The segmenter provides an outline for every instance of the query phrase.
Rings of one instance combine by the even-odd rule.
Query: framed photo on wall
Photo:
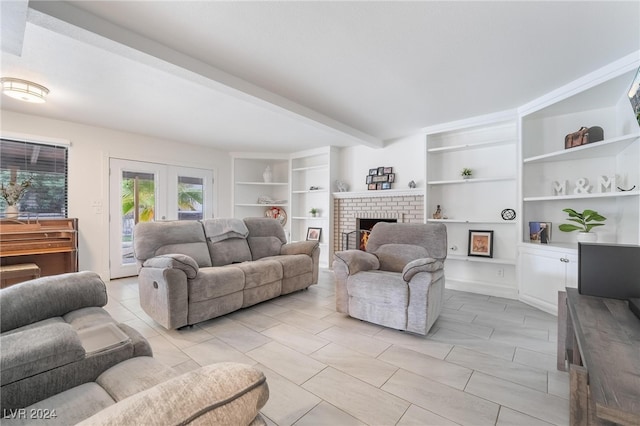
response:
[[[468,256],[475,256],[493,258],[493,230],[469,230],[469,235]]]
[[[323,228],[309,227],[307,231],[306,241],[320,241],[321,233]]]

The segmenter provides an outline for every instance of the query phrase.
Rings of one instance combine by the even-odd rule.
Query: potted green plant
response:
[[[592,228],[605,225],[598,222],[604,222],[606,218],[593,210],[587,209],[582,212],[578,212],[573,209],[567,208],[562,210],[567,213],[569,217],[568,220],[576,223],[579,225],[571,224],[561,224],[559,227],[560,231],[566,232],[579,231],[578,238],[578,242],[593,242],[597,241],[597,235],[591,232]]]
[[[468,179],[470,178],[472,174],[472,170],[470,168],[466,168],[466,167],[462,169],[461,174],[461,175],[463,179]]]
[[[319,209],[318,209],[314,207],[309,210],[311,211],[309,211],[312,217],[316,217],[319,212]]]

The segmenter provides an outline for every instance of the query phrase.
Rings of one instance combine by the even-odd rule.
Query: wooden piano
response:
[[[32,263],[37,265],[40,269],[40,275],[45,276],[78,271],[78,257],[77,218],[69,219],[41,219],[34,222],[25,223],[14,220],[6,219],[0,221],[0,265],[5,266]],[[6,280],[2,279],[2,288],[11,285],[26,279],[15,278]]]

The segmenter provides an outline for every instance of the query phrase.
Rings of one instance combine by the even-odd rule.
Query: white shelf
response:
[[[609,156],[615,156],[633,143],[636,139],[640,137],[640,133],[634,133],[581,146],[553,152],[537,156],[530,157],[523,160],[524,164],[530,164],[543,162],[562,161],[570,161],[593,158],[599,158]]]
[[[493,258],[475,257],[469,256],[448,254],[446,260],[462,261],[473,262],[488,263],[493,264],[516,265],[516,259],[497,258]]]
[[[619,197],[636,196],[640,195],[640,190],[635,190],[633,191],[610,192],[608,193],[598,193],[580,194],[570,195],[552,196],[554,195],[547,196],[525,197],[523,199],[524,202],[549,201],[575,200],[580,199],[614,198]]]
[[[434,222],[448,224],[497,224],[514,225],[518,223],[516,221],[494,220],[467,220],[445,219],[427,219],[427,222]]]
[[[326,217],[320,217],[302,216],[295,216],[290,219],[295,220],[319,220],[324,221],[329,219]]]
[[[511,176],[507,176],[503,177],[481,178],[460,179],[450,180],[434,181],[430,181],[426,183],[429,185],[441,185],[456,184],[479,183],[489,182],[504,181],[515,181],[517,177]]]
[[[317,190],[298,190],[292,191],[292,194],[301,194],[320,193],[325,193],[329,191],[326,189],[319,189]]]
[[[281,207],[285,207],[289,205],[287,204],[279,204],[275,203],[273,204],[253,203],[236,203],[235,206],[242,207],[263,207],[267,208],[276,206]]]
[[[431,148],[427,149],[427,153],[438,153],[453,152],[465,150],[481,149],[494,147],[498,146],[509,145],[514,145],[516,141],[511,138],[505,138],[505,139],[476,143],[465,144],[453,146],[439,147]]]
[[[286,182],[239,182],[235,182],[236,185],[245,185],[266,186],[286,186],[289,184]]]
[[[324,164],[322,165],[318,165],[314,166],[302,167],[294,168],[293,167],[292,172],[302,172],[316,170],[324,170],[328,169],[328,165]]]

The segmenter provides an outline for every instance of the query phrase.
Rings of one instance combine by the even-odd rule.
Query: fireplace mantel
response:
[[[398,189],[382,190],[339,192],[334,192],[333,197],[337,199],[360,198],[389,197],[410,196],[417,196],[424,195],[424,188],[417,188],[413,189],[409,188],[410,189]]]

